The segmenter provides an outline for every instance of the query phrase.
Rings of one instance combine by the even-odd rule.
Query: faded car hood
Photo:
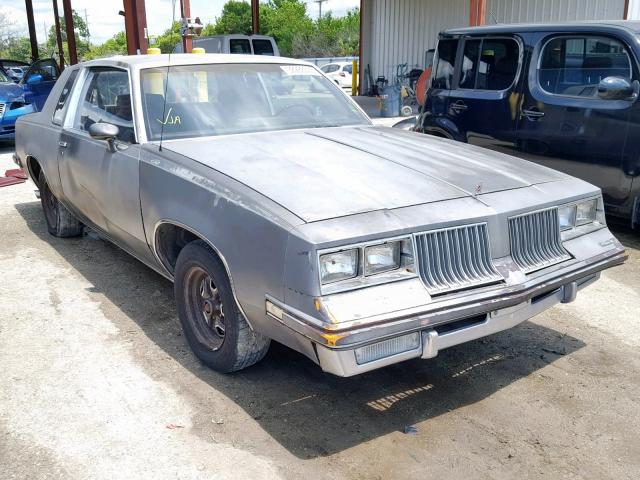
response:
[[[23,88],[19,85],[15,83],[11,82],[2,82],[0,85],[0,103],[8,103],[13,101],[17,98],[21,98],[24,94]]]
[[[510,156],[421,134],[383,127],[339,127],[236,135],[165,142],[163,146],[215,169],[258,191],[284,207],[306,222],[310,222],[376,210],[389,209],[470,196],[477,192],[486,193],[525,187],[566,178],[563,174]]]

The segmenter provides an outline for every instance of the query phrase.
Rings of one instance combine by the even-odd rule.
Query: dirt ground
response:
[[[631,255],[626,265],[604,273],[602,280],[584,290],[573,304],[558,306],[512,330],[441,352],[434,360],[408,362],[347,380],[328,375],[304,357],[276,344],[261,364],[234,375],[220,375],[202,366],[191,353],[182,336],[173,301],[171,284],[114,246],[91,234],[73,240],[49,237],[33,185],[28,183],[0,189],[0,479],[198,479],[202,478],[423,479],[511,479],[546,478],[637,479],[640,471],[640,233],[614,228]],[[10,168],[11,145],[0,146],[0,171]]]

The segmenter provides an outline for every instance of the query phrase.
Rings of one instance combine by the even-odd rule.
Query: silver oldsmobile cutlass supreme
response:
[[[16,161],[26,168],[39,189],[48,229],[55,236],[80,235],[85,223],[175,283],[178,314],[191,348],[202,361],[220,372],[237,371],[262,359],[272,338],[306,355],[328,372],[346,377],[412,358],[433,358],[439,350],[512,327],[559,302],[571,302],[579,289],[596,280],[602,270],[625,261],[624,249],[606,227],[600,190],[586,182],[516,158],[438,138],[374,126],[357,105],[311,64],[290,59],[248,56],[175,55],[167,56],[133,56],[94,61],[65,69],[42,111],[19,119],[16,132]]]

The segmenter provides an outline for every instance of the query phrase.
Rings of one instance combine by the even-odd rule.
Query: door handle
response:
[[[65,148],[66,148],[68,144],[66,143],[68,142],[60,141],[58,143],[60,147]]]
[[[454,103],[449,107],[457,113],[467,110],[468,107],[467,106],[464,102],[460,101],[459,101],[455,103]]]
[[[526,118],[530,120],[536,120],[540,118],[544,117],[545,113],[537,110],[533,110],[523,109],[520,114],[521,118]]]

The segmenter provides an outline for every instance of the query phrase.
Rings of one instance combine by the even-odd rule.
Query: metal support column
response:
[[[32,0],[25,0],[26,11],[27,15],[29,36],[30,40],[31,52],[31,57],[32,61],[36,61],[39,57],[38,50],[38,45],[35,26],[34,15],[33,11]]]
[[[252,34],[260,34],[259,8],[259,0],[251,0],[252,23]]]
[[[70,0],[63,0],[63,10],[65,21],[65,26],[69,56],[70,64],[73,65],[78,63],[73,17],[73,13]]]
[[[62,38],[60,24],[57,0],[52,0],[53,7],[55,26],[55,30],[59,59],[59,66],[61,72],[64,68],[64,54]]]
[[[486,0],[470,0],[470,26],[480,26],[486,24]]]
[[[127,51],[129,55],[144,54],[147,52],[148,46],[146,31],[147,30],[145,0],[123,0],[125,23],[125,30],[127,41]]]
[[[181,6],[181,16],[183,19],[187,19],[191,17],[190,10],[190,0],[180,0]],[[188,35],[184,35],[182,38],[183,53],[192,53],[192,46],[193,44],[192,37]]]

